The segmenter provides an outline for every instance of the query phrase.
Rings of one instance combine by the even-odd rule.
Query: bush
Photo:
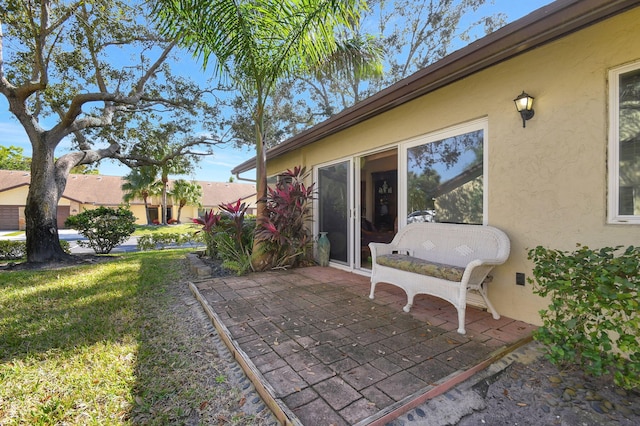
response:
[[[0,260],[20,260],[26,257],[26,242],[19,240],[0,240]],[[70,254],[70,245],[68,241],[64,240],[59,240],[60,244],[62,248],[65,253]]]
[[[247,205],[239,200],[234,203],[220,204],[220,208],[224,214],[214,214],[212,209],[203,216],[192,221],[202,225],[201,233],[207,246],[206,253],[209,257],[221,259],[223,267],[241,275],[251,270],[251,264],[250,260],[253,243],[253,236],[255,229],[255,220],[246,217]]]
[[[218,258],[223,261],[222,266],[227,269],[234,271],[238,275],[245,274],[251,270],[251,252],[253,244],[253,236],[255,229],[255,221],[245,220],[246,211],[248,206],[239,199],[234,203],[221,204],[219,207],[224,213],[217,225],[217,230],[214,234],[213,239]]]
[[[547,309],[539,311],[544,324],[533,336],[547,346],[548,358],[555,364],[578,364],[586,373],[596,376],[612,372],[616,385],[629,389],[640,386],[640,310],[639,292],[640,288],[640,247],[631,246],[623,250],[621,246],[593,250],[581,245],[576,251],[570,252],[548,249],[539,246],[527,252],[535,264],[533,272],[535,279],[533,292],[544,297],[549,296],[551,303]]]
[[[222,260],[221,266],[224,268],[234,272],[238,275],[243,275],[251,270],[250,251],[245,247],[238,246],[237,242],[231,234],[226,232],[219,232],[214,235],[213,238],[218,253],[217,257]]]
[[[24,258],[26,255],[26,245],[25,241],[5,240],[0,240],[0,259],[5,260],[18,260]]]
[[[107,254],[115,247],[123,243],[132,235],[135,230],[135,217],[131,211],[123,207],[115,209],[102,206],[96,209],[87,210],[77,215],[68,217],[65,223],[66,226],[76,230],[82,235],[88,239],[88,242],[78,241],[79,245],[92,248],[96,253],[103,254]]]
[[[299,265],[310,260],[312,244],[311,234],[307,228],[307,223],[310,211],[310,203],[313,198],[313,185],[306,187],[303,182],[305,177],[305,168],[297,167],[283,174],[283,178],[274,189],[269,188],[266,205],[268,216],[268,221],[264,222],[256,232],[257,236],[267,241],[267,249],[271,255],[272,267],[287,267]]]
[[[192,221],[197,224],[202,225],[202,229],[197,233],[202,233],[206,246],[206,255],[212,258],[216,256],[216,249],[213,237],[218,228],[221,218],[220,214],[214,214],[213,209],[208,212],[205,211],[204,217],[194,218]]]

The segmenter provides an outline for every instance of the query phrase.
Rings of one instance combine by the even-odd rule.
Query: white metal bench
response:
[[[376,284],[382,282],[393,284],[401,288],[406,292],[408,300],[403,310],[408,313],[417,294],[427,294],[441,298],[453,304],[458,312],[458,333],[465,334],[465,315],[467,290],[475,290],[481,295],[493,317],[498,320],[500,316],[488,299],[485,281],[490,271],[507,260],[510,250],[510,241],[504,232],[491,226],[436,223],[412,223],[399,230],[391,243],[370,243],[372,262],[371,289],[369,298],[373,299]]]

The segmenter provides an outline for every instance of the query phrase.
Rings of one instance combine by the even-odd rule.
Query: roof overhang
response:
[[[640,5],[640,0],[558,0],[478,40],[349,108],[322,122],[296,135],[267,151],[267,160],[275,158],[358,124],[410,101],[485,69],[630,9]],[[253,169],[257,166],[255,157],[235,167],[231,172],[236,175]]]
[[[0,189],[0,192],[5,192],[22,187],[27,186],[27,187],[29,186],[29,182],[22,182],[24,183],[19,183],[15,185],[9,187],[3,188]]]

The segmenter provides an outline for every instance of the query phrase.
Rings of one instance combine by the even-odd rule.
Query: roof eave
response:
[[[442,59],[330,118],[292,137],[283,143],[267,150],[267,161],[346,129],[392,109],[398,106],[497,64],[632,8],[640,5],[640,0],[558,0],[456,51]],[[235,167],[231,172],[237,175],[255,168],[256,162],[255,157]]]

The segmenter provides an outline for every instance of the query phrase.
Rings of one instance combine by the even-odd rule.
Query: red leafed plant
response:
[[[212,209],[207,212],[205,210],[204,216],[191,219],[194,223],[202,225],[202,231],[209,233],[213,231],[213,230],[220,222],[221,217],[219,213],[214,213]]]
[[[244,222],[244,217],[248,207],[245,203],[241,203],[241,199],[239,199],[234,203],[224,203],[219,205],[220,209],[229,215],[232,220],[234,229],[234,234],[235,239],[240,246],[242,245],[243,228]]]
[[[211,257],[215,256],[216,252],[213,238],[221,219],[221,215],[213,212],[213,208],[207,212],[205,210],[204,216],[191,219],[194,223],[202,225],[201,231],[204,232],[205,237],[205,242],[207,246],[206,250],[206,254]]]
[[[260,224],[256,231],[256,236],[267,241],[269,250],[272,255],[272,262],[274,267],[281,267],[296,266],[310,259],[312,243],[311,234],[307,227],[310,210],[310,203],[314,197],[313,184],[307,187],[304,183],[306,176],[305,168],[297,166],[292,170],[288,170],[282,174],[275,188],[268,188],[266,204],[268,219]]]

